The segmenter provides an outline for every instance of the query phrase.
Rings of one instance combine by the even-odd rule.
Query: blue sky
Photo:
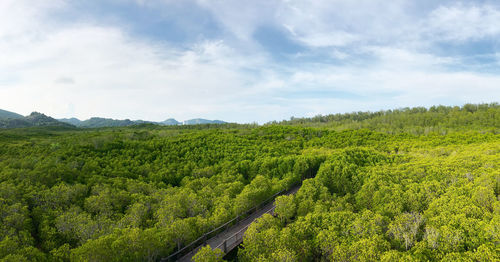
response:
[[[233,1],[211,0],[2,0],[0,4],[0,108],[24,114],[39,111],[58,118],[75,117],[86,119],[93,116],[153,120],[160,121],[171,117],[181,120],[199,117],[237,122],[264,122],[318,114],[387,109],[411,106],[460,105],[465,103],[498,102],[500,97],[500,5],[498,1],[364,0],[337,0],[323,1],[275,0]]]

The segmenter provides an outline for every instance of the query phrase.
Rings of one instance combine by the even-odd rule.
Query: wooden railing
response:
[[[175,261],[192,252],[202,245],[206,245],[207,240],[217,235],[226,230],[230,227],[238,223],[243,219],[249,216],[268,204],[273,201],[276,197],[284,194],[295,187],[300,185],[303,179],[302,180],[291,185],[287,188],[280,191],[274,194],[270,197],[262,202],[251,208],[239,214],[235,217],[222,225],[204,234],[200,237],[177,251],[169,256],[160,260],[162,261]],[[224,251],[227,250],[227,243],[225,240],[222,244],[226,243],[226,247],[220,250]],[[249,226],[247,225],[244,229],[245,229]],[[273,208],[271,211],[275,209]]]
[[[243,241],[243,237],[246,231],[251,224],[252,223],[250,223],[240,230],[231,236],[225,239],[222,243],[215,247],[219,249],[225,253],[223,254],[226,254],[230,251],[236,247]],[[274,206],[267,211],[263,214],[269,213],[267,214],[272,214],[275,208]]]

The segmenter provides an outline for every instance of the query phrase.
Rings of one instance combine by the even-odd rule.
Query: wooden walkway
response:
[[[262,216],[267,213],[272,214],[274,213],[275,205],[273,201],[260,208],[250,215],[236,224],[228,228],[215,236],[211,238],[206,240],[206,244],[202,244],[195,249],[190,252],[179,259],[178,261],[183,262],[190,262],[192,258],[196,253],[199,249],[207,244],[211,246],[213,249],[218,248],[222,250],[226,254],[238,246],[242,242],[244,234],[249,226],[258,218]],[[300,186],[296,186],[283,195],[295,194],[299,190]]]

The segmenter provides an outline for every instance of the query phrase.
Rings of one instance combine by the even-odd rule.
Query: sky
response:
[[[217,119],[241,123],[257,123],[323,114],[391,109],[404,107],[499,102],[500,96],[500,1],[396,0],[251,0],[0,0],[0,108],[26,115],[35,110],[57,118],[76,117],[83,120],[95,116],[119,119],[139,119],[157,121],[174,118],[180,121],[193,118]]]

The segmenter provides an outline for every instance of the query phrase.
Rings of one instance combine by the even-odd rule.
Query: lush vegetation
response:
[[[165,127],[150,125],[92,130],[61,127],[38,127],[0,131],[0,261],[155,261],[168,255],[243,211],[312,174],[317,174],[314,178],[305,180],[296,195],[279,197],[276,202],[276,216],[265,215],[249,228],[237,258],[242,261],[440,261],[499,261],[500,201],[500,138],[497,121],[484,123],[468,114],[484,114],[479,110],[472,113],[460,109],[449,117],[474,119],[464,128],[460,120],[448,125],[446,135],[436,131],[420,135],[412,132],[419,122],[394,132],[382,132],[366,129],[335,131],[328,126],[324,128],[283,125],[209,125]],[[195,257],[195,261],[222,261],[221,253],[204,247]],[[487,111],[498,117],[499,106],[488,106]]]
[[[291,118],[290,120],[279,122],[279,124],[288,125],[295,125],[315,127],[327,127],[335,130],[356,129],[367,128],[372,130],[394,134],[404,132],[415,134],[423,134],[436,133],[445,134],[451,131],[465,131],[469,130],[494,131],[498,133],[500,130],[500,105],[497,103],[489,104],[467,104],[461,107],[457,106],[452,107],[448,106],[433,106],[429,108],[422,107],[406,108],[374,112],[356,112],[344,114],[335,114],[323,116],[319,115],[312,118]],[[277,124],[276,121],[270,124]]]
[[[277,202],[276,217],[267,216],[262,218],[248,229],[239,257],[241,261],[312,261],[316,260],[343,261],[493,261],[499,260],[500,208],[499,198],[500,188],[500,145],[498,136],[487,137],[470,134],[476,141],[464,145],[459,137],[433,138],[434,145],[407,140],[390,153],[370,148],[351,148],[339,150],[329,156],[314,179],[306,180],[297,195],[282,197]]]

